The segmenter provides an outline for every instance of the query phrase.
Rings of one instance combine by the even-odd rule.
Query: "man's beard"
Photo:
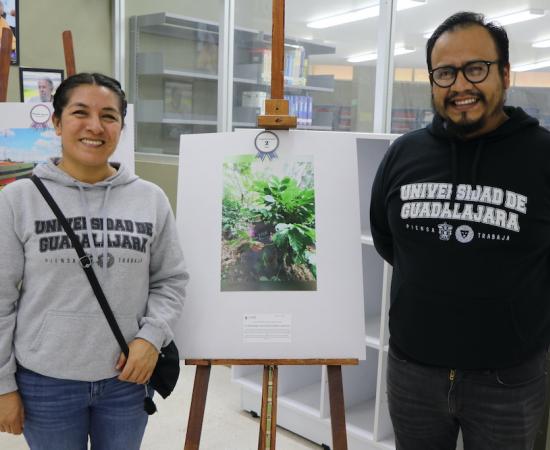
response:
[[[463,139],[480,130],[486,125],[487,119],[499,113],[505,102],[504,92],[502,93],[501,100],[495,109],[489,112],[489,115],[483,115],[476,120],[470,122],[467,118],[467,112],[461,113],[461,119],[457,122],[452,120],[445,114],[445,109],[441,112],[437,110],[434,102],[433,95],[431,97],[431,103],[434,113],[439,114],[443,119],[446,131],[452,136]],[[486,97],[480,92],[468,91],[467,93],[478,98],[478,102],[483,102],[487,107]],[[447,97],[444,103],[444,108],[446,108],[458,94]]]

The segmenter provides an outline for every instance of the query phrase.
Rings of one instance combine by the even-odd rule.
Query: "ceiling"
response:
[[[395,67],[425,67],[425,49],[426,39],[423,34],[436,28],[446,17],[460,10],[480,12],[488,16],[497,16],[526,9],[544,9],[546,13],[544,17],[529,21],[506,26],[510,42],[510,62],[514,65],[546,59],[550,59],[550,48],[542,49],[532,48],[531,43],[537,40],[550,39],[550,0],[462,0],[458,2],[451,0],[426,0],[426,4],[396,13],[395,43],[414,47],[417,51],[407,55],[397,56],[394,63]],[[306,26],[309,21],[370,6],[377,3],[372,1],[346,0],[287,0],[285,9],[286,15],[285,35],[297,38],[312,39],[316,42],[332,46],[336,49],[335,54],[320,56],[313,59],[316,64],[350,64],[345,59],[351,55],[376,50],[379,18],[372,18],[324,29],[313,29]],[[272,0],[236,0],[235,26],[261,30],[271,32],[271,14]],[[366,65],[375,65],[375,61],[357,64]]]

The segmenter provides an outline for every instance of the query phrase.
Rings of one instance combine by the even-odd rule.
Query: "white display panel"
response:
[[[180,323],[176,328],[176,341],[184,358],[365,358],[365,331],[364,324],[361,251],[356,142],[353,136],[341,133],[297,131],[276,131],[279,143],[273,163],[268,156],[244,171],[258,177],[264,169],[257,166],[273,164],[302,168],[305,161],[311,161],[315,203],[315,244],[307,248],[315,255],[316,276],[314,282],[295,290],[293,282],[282,288],[274,287],[277,282],[259,283],[256,288],[247,284],[242,290],[233,286],[229,291],[222,283],[222,201],[228,189],[227,161],[235,161],[235,156],[258,155],[254,140],[260,130],[245,130],[235,133],[185,135],[181,137],[178,188],[177,222],[190,276],[188,296]],[[245,323],[252,316],[258,327],[265,327],[265,340],[259,340]],[[273,235],[267,240],[257,243],[259,247],[270,245]],[[305,183],[292,168],[297,183],[301,186]],[[279,335],[272,330],[277,327],[281,328]]]
[[[56,136],[51,118],[53,107],[51,103],[0,103],[0,186],[9,182],[12,178],[6,179],[2,174],[8,171],[14,172],[17,178],[29,176],[34,165],[44,162],[51,157],[60,156],[61,152],[61,143],[60,138]],[[134,120],[133,105],[128,105],[128,109],[123,130],[116,150],[110,160],[123,163],[131,173],[134,173]],[[15,170],[11,167],[14,163],[19,163]]]

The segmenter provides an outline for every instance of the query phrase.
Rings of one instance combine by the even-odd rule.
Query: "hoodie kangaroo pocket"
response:
[[[57,311],[48,311],[35,338],[29,348],[30,352],[27,359],[36,367],[38,365],[44,369],[43,373],[70,379],[99,379],[114,375],[114,366],[121,350],[103,314],[63,312]],[[139,328],[136,316],[115,315],[126,341],[130,341],[137,333]]]

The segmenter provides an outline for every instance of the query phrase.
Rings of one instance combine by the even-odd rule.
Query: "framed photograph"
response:
[[[166,117],[175,117],[183,115],[190,115],[192,111],[192,96],[193,92],[191,83],[172,81],[166,81],[164,84],[164,112]]]
[[[20,93],[21,101],[27,103],[45,103],[52,102],[55,91],[64,78],[64,71],[60,69],[32,68],[19,67],[20,89]]]
[[[11,57],[11,64],[15,65],[19,64],[20,56],[19,51],[20,47],[19,36],[19,0],[0,0],[0,30],[4,28],[9,28],[13,33]]]

